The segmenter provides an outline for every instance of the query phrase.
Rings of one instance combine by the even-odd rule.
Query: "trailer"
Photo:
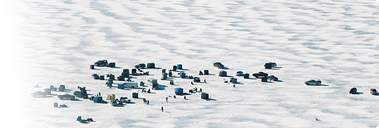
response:
[[[134,82],[125,82],[127,83],[123,83],[124,88],[137,88],[138,87],[138,83]]]

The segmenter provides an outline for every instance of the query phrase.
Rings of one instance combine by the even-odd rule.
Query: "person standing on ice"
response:
[[[166,97],[166,102],[168,102],[168,97]]]
[[[161,110],[163,113],[164,111],[163,106],[162,105]]]
[[[192,86],[193,85],[194,85],[192,81],[190,82]]]
[[[206,83],[206,79],[204,79],[204,83]]]

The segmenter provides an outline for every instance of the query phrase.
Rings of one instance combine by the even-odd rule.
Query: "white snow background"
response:
[[[11,77],[3,80],[2,101],[2,114],[7,119],[1,124],[5,126],[36,128],[53,127],[108,127],[112,128],[127,127],[272,127],[374,127],[379,126],[379,97],[369,94],[369,88],[379,88],[379,64],[379,4],[374,0],[250,0],[221,0],[215,1],[203,0],[21,0],[17,0],[2,5],[2,40],[3,45],[2,50],[3,67],[2,78]],[[175,86],[169,85],[168,80],[158,80],[159,84],[168,86],[161,90],[153,90],[152,94],[140,93],[140,97],[150,100],[151,105],[145,105],[141,99],[131,99],[136,104],[128,104],[123,107],[113,107],[108,104],[96,104],[84,98],[77,101],[61,100],[57,99],[58,94],[72,93],[77,90],[77,86],[85,86],[90,94],[101,92],[105,99],[106,94],[115,93],[116,97],[125,96],[131,98],[132,92],[141,92],[137,89],[128,89],[106,88],[105,81],[95,80],[90,75],[111,73],[119,76],[123,69],[131,69],[135,64],[153,62],[160,68],[170,69],[173,65],[182,64],[187,74],[197,76],[199,70],[209,69],[212,75],[200,76],[201,80],[206,79],[207,83],[190,84],[191,80],[175,78]],[[262,71],[277,76],[282,82],[263,83],[256,79],[245,79],[237,76],[239,83],[234,89],[231,84],[223,83],[223,78],[216,76],[220,70],[211,65],[217,60],[225,64],[229,76],[235,76],[236,71],[240,70],[250,74]],[[206,101],[200,99],[200,92],[188,95],[186,101],[181,95],[176,99],[170,98],[167,104],[164,98],[173,94],[176,87],[182,87],[186,91],[194,87],[201,88],[215,100]],[[67,92],[51,92],[55,95],[40,98],[31,97],[31,93],[42,90],[52,85],[57,86],[66,84]],[[117,68],[96,68],[100,70],[90,70],[88,66],[101,59],[116,63]],[[161,69],[143,69],[151,72],[149,76],[133,77],[133,81],[144,81],[150,78],[161,78]],[[306,86],[303,82],[310,79],[321,79],[326,86]],[[278,70],[264,69],[263,64],[271,61],[275,62],[282,68]],[[75,120],[78,115],[84,118],[93,118],[95,122],[81,124]],[[364,94],[355,95],[347,94],[353,86]],[[53,108],[53,102],[68,105],[69,108]],[[159,111],[163,105],[165,112]],[[316,122],[315,117],[321,120]]]

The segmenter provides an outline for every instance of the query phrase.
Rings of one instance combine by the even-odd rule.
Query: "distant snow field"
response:
[[[71,0],[21,0],[16,2],[18,9],[5,8],[12,10],[14,22],[6,22],[17,27],[16,36],[12,38],[12,66],[18,71],[11,71],[14,80],[2,91],[9,96],[15,95],[20,100],[12,101],[14,108],[8,107],[2,111],[14,110],[19,113],[10,115],[13,124],[23,127],[89,127],[110,128],[133,127],[261,127],[375,127],[379,126],[379,97],[370,93],[371,88],[379,89],[379,42],[379,4],[373,0],[349,1],[327,0],[301,0],[271,1],[261,0],[247,1],[171,0],[114,0],[110,1],[88,0],[75,1]],[[131,80],[138,83],[155,77],[162,89],[143,94],[141,88],[133,89],[117,89],[117,83],[124,82],[115,80],[112,88],[106,87],[106,80],[93,80],[92,74],[104,75],[109,74],[120,76],[123,69],[131,69],[137,64],[154,62],[157,69],[141,69],[145,72],[149,70],[149,75],[133,76]],[[79,91],[78,86],[86,88],[89,96],[94,96],[100,92],[104,100],[108,94],[115,94],[116,98],[129,97],[132,103],[128,103],[123,106],[114,107],[109,103],[94,103],[90,100],[76,97],[76,100],[59,100],[58,95],[68,94],[73,95],[73,91]],[[163,68],[167,72],[176,64],[182,64],[184,73],[200,78],[201,83],[191,84],[192,79],[181,79],[177,71],[166,80],[161,80]],[[66,92],[51,91],[52,95],[36,98],[30,95],[37,91],[43,91],[51,86],[66,85]],[[203,100],[199,92],[173,98],[175,89],[181,87],[186,93],[195,87],[209,94],[210,100]],[[278,77],[279,81],[265,82],[252,76],[252,73],[264,72]],[[116,68],[100,67],[91,70],[89,66],[102,59],[116,63]],[[212,65],[216,61],[225,65],[228,77],[218,77],[220,70]],[[313,79],[322,81],[322,86],[307,86],[304,82]],[[275,62],[279,68],[265,69],[263,65],[268,62]],[[94,122],[82,123],[75,121],[79,115],[83,119],[92,118]],[[250,74],[250,79],[245,79],[241,76],[236,76],[237,71]],[[232,77],[237,78],[238,84],[224,83]],[[200,70],[209,70],[210,75],[197,75]],[[352,87],[357,87],[358,94],[348,94]],[[55,102],[60,105],[65,104],[68,108],[53,108]],[[132,92],[138,92],[139,98],[132,98]],[[143,102],[143,98],[150,101],[149,106]],[[174,80],[174,85],[169,84],[169,80]]]

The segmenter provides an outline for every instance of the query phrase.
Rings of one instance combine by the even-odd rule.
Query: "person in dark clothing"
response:
[[[168,102],[168,97],[166,97],[166,102]]]
[[[162,105],[161,109],[162,113],[164,111],[163,107]]]
[[[206,83],[206,79],[204,79],[204,83]]]
[[[100,91],[98,95],[101,96],[101,95]]]
[[[233,84],[233,87],[235,87],[235,84]]]
[[[202,92],[202,89],[200,87],[199,91]]]
[[[194,85],[192,81],[191,84],[192,85]]]
[[[176,99],[176,98],[175,94],[173,97]]]
[[[186,96],[184,96],[185,101],[186,100]]]

